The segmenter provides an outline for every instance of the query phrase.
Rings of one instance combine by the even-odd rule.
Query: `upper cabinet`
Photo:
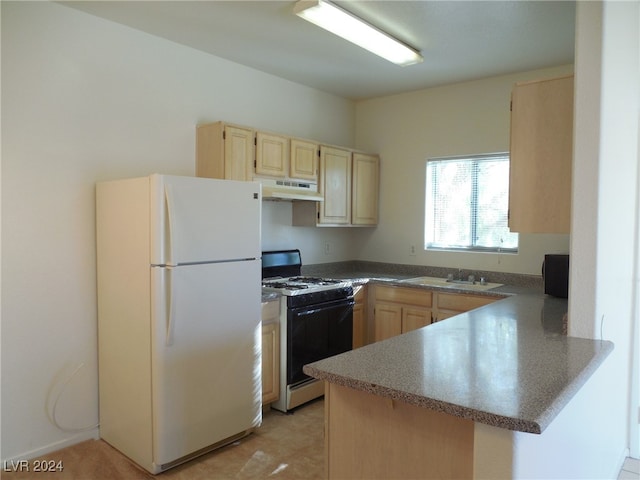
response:
[[[307,180],[317,183],[318,177],[318,169],[319,147],[318,143],[310,141],[285,137],[280,135],[266,133],[258,131],[256,135],[256,163],[255,172],[259,176],[288,177],[294,179]]]
[[[318,142],[267,132],[223,122],[198,125],[196,132],[196,176],[243,181],[259,180],[263,186],[263,198],[296,200],[293,205],[293,225],[312,226],[375,226],[378,222],[378,196],[380,163],[378,155],[355,152],[347,148],[323,145]]]
[[[337,147],[320,145],[320,152],[319,191],[324,195],[324,201],[316,204],[311,204],[304,202],[296,202],[293,206],[293,225],[304,226],[375,226],[378,222],[378,197],[380,164],[378,155],[366,154]]]
[[[358,153],[353,153],[352,186],[352,224],[357,225],[376,225],[378,222],[378,206],[379,172],[380,168],[378,155],[374,155]]]
[[[256,134],[256,156],[255,173],[260,176],[265,175],[269,176],[282,177],[286,177],[289,169],[290,153],[290,142],[289,138],[283,136],[265,133],[258,131]]]
[[[253,180],[254,164],[254,131],[250,129],[231,125],[220,122],[198,126],[196,132],[196,176],[203,177],[244,181],[249,181]]]
[[[266,177],[292,179],[309,182],[316,184],[318,180],[319,143],[256,130],[252,128],[234,125],[223,122],[198,125],[196,132],[196,176],[235,180],[250,181],[257,177]]]
[[[318,172],[319,147],[318,143],[297,139],[291,139],[290,144],[290,170],[289,174],[291,178],[296,178],[314,181],[317,181]]]
[[[573,124],[573,75],[554,79],[517,83],[512,92],[510,153],[509,227],[511,231],[523,233],[570,233]]]
[[[319,189],[325,200],[318,203],[319,211],[318,219],[320,224],[348,225],[351,220],[351,177],[352,173],[351,152],[340,148],[321,146],[320,151],[320,162]]]

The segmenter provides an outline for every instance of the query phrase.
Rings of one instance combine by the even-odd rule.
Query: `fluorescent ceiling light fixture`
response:
[[[304,19],[398,65],[405,66],[422,62],[423,58],[419,52],[348,12],[324,0],[299,0],[294,7],[294,13]]]

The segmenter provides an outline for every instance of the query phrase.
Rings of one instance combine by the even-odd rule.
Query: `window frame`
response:
[[[439,157],[428,158],[425,163],[425,201],[424,224],[424,249],[428,251],[451,251],[485,253],[497,253],[518,254],[520,245],[520,240],[518,232],[509,232],[517,235],[517,243],[516,247],[508,247],[494,246],[490,247],[477,245],[473,244],[477,239],[478,223],[478,197],[479,193],[478,184],[478,171],[480,162],[506,158],[507,162],[510,162],[510,156],[509,152],[496,152],[498,153],[463,155],[459,156]],[[428,174],[429,164],[435,162],[458,161],[467,160],[472,162],[471,183],[470,222],[468,226],[471,234],[472,245],[464,246],[454,246],[446,244],[438,244],[427,240],[428,236],[427,227],[427,215],[435,212],[426,210],[429,204],[428,193],[429,195]],[[508,196],[509,185],[507,185],[507,194]],[[437,192],[433,192],[434,196]]]

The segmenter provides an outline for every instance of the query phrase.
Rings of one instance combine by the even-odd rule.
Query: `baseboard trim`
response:
[[[79,433],[69,438],[57,442],[51,443],[45,446],[29,451],[4,459],[2,459],[2,465],[5,465],[22,460],[30,460],[36,458],[40,458],[44,457],[48,454],[79,443],[84,441],[93,439],[95,440],[99,439],[99,428],[94,429]]]

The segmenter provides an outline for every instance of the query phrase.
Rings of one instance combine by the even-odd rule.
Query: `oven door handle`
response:
[[[342,300],[338,302],[333,302],[322,304],[317,304],[309,306],[298,307],[291,310],[298,316],[312,315],[324,310],[328,308],[343,307],[349,307],[350,312],[355,304],[354,300],[346,301]]]

